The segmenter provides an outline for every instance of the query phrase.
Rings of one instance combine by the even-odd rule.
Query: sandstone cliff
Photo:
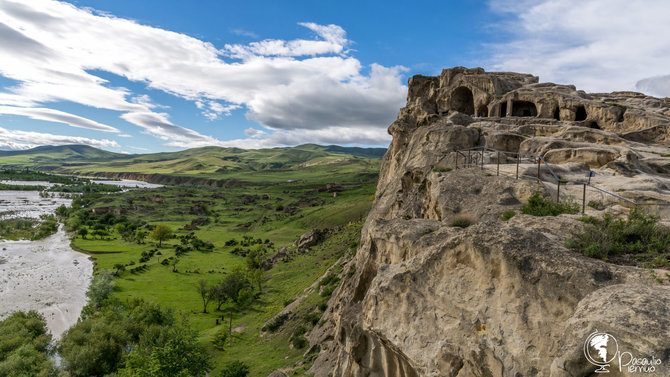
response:
[[[597,367],[584,357],[584,340],[595,330],[615,336],[619,350],[638,358],[654,357],[661,361],[649,375],[670,377],[670,289],[666,272],[616,265],[582,256],[564,247],[565,238],[583,226],[575,214],[548,218],[518,215],[505,222],[499,217],[504,210],[517,209],[535,190],[544,190],[553,196],[553,186],[533,181],[537,168],[532,164],[520,164],[520,179],[516,179],[514,165],[505,165],[497,175],[498,152],[484,154],[484,167],[458,168],[453,151],[477,146],[543,156],[565,180],[580,177],[593,169],[598,185],[632,200],[669,201],[670,150],[663,145],[669,138],[670,101],[634,93],[588,94],[569,86],[540,83],[535,76],[512,73],[492,73],[460,67],[446,70],[438,77],[414,76],[409,82],[408,102],[388,130],[394,138],[383,160],[375,202],[364,226],[359,251],[342,273],[346,277],[332,297],[322,325],[311,334],[310,344],[320,352],[310,371],[317,376],[511,376],[592,376]],[[615,197],[597,196],[613,214],[628,211]],[[611,363],[609,376],[633,375],[616,360]],[[581,186],[561,188],[562,198],[581,197]],[[475,224],[466,228],[448,226],[457,217],[468,216]],[[542,169],[541,179],[549,173]]]

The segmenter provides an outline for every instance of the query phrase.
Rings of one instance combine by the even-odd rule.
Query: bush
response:
[[[634,209],[629,214],[627,219],[614,219],[610,214],[606,214],[602,219],[588,217],[587,223],[582,232],[566,242],[567,247],[578,251],[588,256],[606,260],[610,257],[627,254],[647,254],[656,256],[662,253],[667,253],[670,242],[670,230],[666,227],[658,224],[659,218],[652,215],[645,215],[642,211]]]
[[[539,192],[534,192],[529,199],[528,202],[521,207],[521,213],[536,216],[556,216],[562,214],[575,214],[579,212],[579,207],[577,203],[571,202],[566,203],[562,202],[557,203],[552,201],[553,200],[543,198]]]
[[[312,325],[316,325],[321,317],[321,313],[319,312],[314,311],[307,314],[303,317],[303,321],[307,323],[311,323]]]
[[[273,332],[274,332],[280,328],[288,318],[288,314],[283,314],[275,318],[275,320],[271,322],[266,326],[268,331]]]
[[[513,210],[507,210],[503,212],[501,216],[503,221],[507,221],[516,215],[516,212]]]
[[[211,341],[215,347],[219,350],[223,351],[227,338],[227,333],[225,329],[225,328],[215,334]]]
[[[249,372],[249,367],[244,363],[240,361],[236,360],[231,362],[227,364],[219,375],[219,377],[246,377]]]
[[[466,228],[473,224],[473,221],[471,217],[467,216],[457,216],[450,224],[451,227],[455,227]]]
[[[89,304],[96,308],[100,306],[102,302],[111,294],[114,288],[114,284],[112,274],[109,270],[102,270],[101,272],[94,276],[89,287],[89,289],[86,294],[89,299]]]
[[[302,335],[296,337],[294,337],[291,342],[292,345],[297,349],[301,349],[307,346],[308,342],[306,338]]]

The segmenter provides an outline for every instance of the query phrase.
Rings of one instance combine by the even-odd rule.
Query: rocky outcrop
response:
[[[577,377],[592,376],[597,367],[584,356],[584,342],[595,330],[615,337],[622,359],[609,362],[610,376],[628,376],[631,357],[662,360],[648,376],[670,376],[670,290],[667,272],[611,264],[569,251],[564,245],[566,238],[584,225],[572,214],[549,219],[519,214],[504,222],[500,214],[509,209],[517,210],[533,191],[550,189],[527,177],[547,176],[547,170],[538,171],[537,163],[520,164],[519,175],[497,173],[500,152],[481,153],[485,166],[458,169],[457,150],[486,145],[502,152],[521,152],[542,155],[562,178],[581,177],[590,170],[597,171],[598,184],[622,195],[644,195],[666,201],[670,182],[657,168],[666,166],[660,157],[670,152],[662,143],[667,140],[669,102],[635,93],[587,94],[569,86],[538,83],[537,77],[512,73],[487,73],[480,69],[453,68],[436,77],[414,76],[409,83],[408,103],[388,130],[394,138],[383,160],[375,201],[363,228],[360,245],[354,259],[344,268],[342,284],[334,291],[322,324],[310,334],[311,350],[321,350],[310,371],[316,376],[398,376]],[[457,218],[467,217],[472,224],[465,228],[449,226]],[[610,202],[612,213],[625,213],[625,208]],[[560,190],[569,198],[570,187]]]

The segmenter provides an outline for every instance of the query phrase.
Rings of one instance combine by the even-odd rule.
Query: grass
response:
[[[343,191],[335,199],[331,193],[320,191],[322,184],[296,183],[278,185],[233,187],[224,189],[205,187],[167,187],[101,195],[88,206],[99,212],[113,212],[131,219],[140,219],[152,225],[163,224],[170,226],[178,236],[190,232],[181,229],[197,218],[207,217],[209,221],[193,230],[197,237],[215,245],[212,252],[191,251],[181,256],[175,273],[172,266],[160,264],[167,258],[175,256],[174,246],[180,242],[176,239],[167,240],[147,262],[139,263],[143,253],[158,247],[148,239],[142,244],[124,241],[119,235],[110,230],[106,239],[76,237],[72,243],[75,248],[88,252],[96,260],[96,269],[114,270],[114,265],[128,266],[115,278],[116,290],[113,295],[122,300],[139,298],[173,308],[187,314],[193,326],[200,334],[200,341],[214,357],[214,376],[229,362],[239,359],[250,366],[250,376],[265,376],[273,370],[289,366],[303,359],[305,336],[293,334],[298,325],[308,330],[317,325],[326,302],[340,279],[332,274],[313,292],[306,297],[291,316],[276,324],[276,331],[263,331],[263,325],[306,289],[344,254],[349,254],[358,242],[362,220],[371,206],[375,185],[369,184]],[[308,252],[291,254],[289,262],[282,262],[264,274],[262,294],[247,308],[233,315],[233,328],[237,328],[223,348],[211,342],[228,326],[228,307],[224,305],[219,313],[211,303],[207,314],[202,314],[202,302],[195,288],[201,278],[212,284],[220,281],[227,271],[246,264],[245,258],[231,252],[237,247],[230,240],[240,241],[244,235],[271,241],[275,250],[284,245],[293,250],[292,242],[303,233],[314,228],[331,228],[351,223]],[[144,269],[133,273],[128,270],[146,264]]]
[[[668,260],[670,253],[670,229],[658,223],[659,217],[644,214],[641,210],[633,209],[626,219],[615,219],[608,213],[601,219],[590,216],[582,218],[586,224],[582,232],[575,235],[566,242],[567,247],[591,257],[616,262],[632,261],[636,264],[650,267],[665,268],[670,267]],[[623,258],[629,256],[634,258]]]
[[[503,221],[507,221],[516,215],[516,212],[513,210],[507,210],[502,213],[501,217]]]
[[[467,228],[468,227],[474,223],[474,219],[470,216],[466,215],[458,215],[450,224],[450,226],[453,227]]]
[[[573,202],[561,202],[557,203],[549,199],[544,198],[539,192],[534,192],[529,199],[528,202],[521,207],[521,213],[536,216],[556,216],[562,214],[576,214],[579,210],[578,204]]]

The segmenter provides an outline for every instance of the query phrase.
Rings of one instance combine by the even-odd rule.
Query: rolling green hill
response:
[[[0,152],[0,167],[27,168],[68,174],[91,175],[147,180],[161,183],[172,182],[164,176],[183,178],[177,183],[184,183],[186,178],[200,179],[190,183],[210,185],[218,185],[225,180],[231,180],[253,182],[275,182],[304,179],[329,181],[336,180],[339,175],[354,176],[361,175],[358,179],[367,180],[369,174],[378,171],[381,156],[385,153],[385,148],[357,148],[307,144],[293,147],[248,150],[236,148],[210,147],[195,148],[182,151],[135,155],[128,155],[113,153],[82,145],[54,146],[45,146],[23,151]],[[210,182],[202,179],[217,181]]]

